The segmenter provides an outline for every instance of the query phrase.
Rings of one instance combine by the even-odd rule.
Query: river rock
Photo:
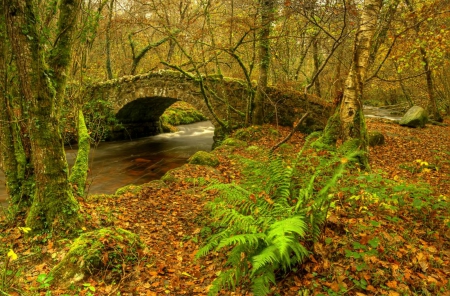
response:
[[[199,151],[194,154],[194,155],[190,157],[188,161],[190,164],[194,164],[203,165],[214,167],[218,165],[220,163],[219,162],[218,158],[214,155],[210,153],[203,151]]]
[[[381,145],[385,143],[385,138],[383,134],[381,132],[377,131],[372,131],[368,132],[368,138],[369,146],[372,147],[379,145]]]
[[[422,107],[418,106],[413,106],[408,110],[402,118],[399,123],[401,126],[416,127],[424,127],[428,119],[427,113]]]

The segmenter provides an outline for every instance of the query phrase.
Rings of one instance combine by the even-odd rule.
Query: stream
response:
[[[160,178],[169,170],[183,165],[189,157],[199,150],[210,151],[213,143],[214,128],[211,122],[205,121],[188,125],[178,126],[179,131],[175,133],[167,133],[128,141],[102,142],[95,148],[91,148],[90,159],[90,171],[88,177],[86,192],[90,194],[97,194],[101,193],[112,194],[119,188],[129,184],[139,185]],[[401,119],[403,113],[396,110],[395,105],[384,108],[380,107],[364,106],[364,113],[366,117],[374,117],[397,121]],[[0,208],[7,205],[7,197],[5,185],[5,176],[0,169]],[[70,167],[74,162],[77,151],[77,146],[66,148],[67,159]]]
[[[109,194],[113,193],[119,188],[129,184],[139,185],[160,178],[169,170],[185,164],[188,158],[196,152],[201,150],[210,152],[213,142],[214,127],[210,121],[178,126],[179,132],[169,133],[127,141],[102,142],[95,148],[91,148],[89,170],[86,192],[90,194],[97,194],[102,193]],[[5,185],[5,176],[0,170],[0,206],[6,206],[7,195]],[[67,160],[70,167],[74,163],[77,152],[77,146],[66,147]]]

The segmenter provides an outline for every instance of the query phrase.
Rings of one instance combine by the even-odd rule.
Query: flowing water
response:
[[[386,119],[394,121],[399,121],[402,117],[405,112],[404,109],[406,108],[403,106],[397,106],[399,107],[394,106],[378,107],[368,106],[364,106],[363,109],[364,114],[366,118],[379,118]]]
[[[210,151],[213,143],[214,128],[211,122],[207,121],[186,125],[178,126],[179,131],[175,133],[169,133],[128,141],[103,142],[95,148],[91,149],[87,190],[88,194],[104,193],[109,194],[113,193],[119,188],[129,184],[139,185],[160,178],[169,170],[183,165],[189,157],[199,150]],[[5,186],[5,175],[0,170],[0,204],[6,205],[7,196]],[[70,165],[74,163],[77,151],[76,147],[66,148],[67,161]]]
[[[102,193],[109,194],[113,193],[119,188],[129,184],[139,185],[160,178],[169,170],[183,165],[189,157],[199,150],[210,151],[213,143],[214,126],[208,121],[188,125],[178,126],[179,131],[175,133],[168,133],[150,137],[142,138],[131,141],[103,142],[94,149],[91,149],[90,160],[90,170],[88,178],[87,193],[92,194]],[[401,119],[401,115],[390,108],[364,106],[364,113],[366,117],[377,117],[396,121]],[[6,205],[5,175],[0,170],[0,207]],[[69,164],[73,164],[77,152],[76,147],[66,149],[67,157]]]

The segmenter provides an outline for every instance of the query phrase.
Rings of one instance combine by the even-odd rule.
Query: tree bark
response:
[[[259,34],[259,43],[258,47],[259,55],[259,73],[257,89],[254,97],[253,124],[259,125],[263,124],[264,116],[264,112],[263,105],[266,92],[270,62],[270,39],[271,25],[273,20],[275,4],[275,0],[261,0],[261,28]]]
[[[106,61],[107,79],[109,80],[113,79],[112,65],[111,60],[111,25],[114,6],[114,1],[116,0],[111,0],[109,4],[109,10],[107,26],[106,31]]]
[[[315,34],[315,36],[313,38],[312,44],[313,48],[313,52],[314,70],[314,74],[318,72],[320,67],[319,52],[318,41],[318,35],[320,34]],[[317,77],[314,83],[314,94],[318,96],[319,97],[321,97],[321,88],[320,79],[321,78]]]
[[[361,159],[361,163],[365,166],[368,166],[368,149],[367,132],[362,107],[362,100],[364,83],[367,70],[371,46],[371,42],[375,32],[378,14],[381,7],[381,0],[365,0],[363,10],[360,19],[359,27],[356,33],[354,44],[352,64],[346,80],[342,101],[340,107],[340,117],[342,132],[342,138],[343,142],[354,141],[354,147],[363,151],[364,155]]]
[[[435,121],[442,122],[443,119],[440,113],[437,105],[435,92],[434,87],[433,75],[428,56],[426,47],[421,43],[419,48],[422,62],[426,78],[427,89],[428,99],[428,104],[426,107],[427,111],[432,115],[432,117]],[[415,14],[413,14],[415,23],[414,28],[417,36],[419,36],[420,28],[420,24]],[[410,12],[414,13],[415,10],[411,1],[405,0],[406,3]]]
[[[30,117],[27,123],[31,134],[32,163],[34,168],[36,185],[34,198],[26,220],[26,225],[36,231],[47,229],[66,231],[74,230],[74,224],[79,220],[78,211],[79,207],[77,202],[74,198],[68,180],[68,168],[62,140],[59,129],[59,120],[60,100],[64,95],[66,79],[66,72],[69,66],[72,41],[72,34],[80,4],[80,0],[62,0],[59,5],[59,17],[57,25],[56,38],[51,52],[46,51],[46,47],[38,29],[40,25],[34,1],[28,0],[2,0],[5,10],[8,35],[14,52],[20,86],[20,92],[24,101],[30,105],[29,111]]]

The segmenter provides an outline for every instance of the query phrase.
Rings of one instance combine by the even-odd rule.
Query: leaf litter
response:
[[[188,164],[171,171],[170,178],[145,184],[138,193],[128,192],[115,196],[102,196],[80,201],[86,221],[83,231],[109,226],[120,227],[138,234],[148,248],[134,265],[124,267],[123,276],[119,281],[109,281],[106,273],[101,273],[83,281],[71,291],[51,286],[43,288],[38,276],[48,273],[70,248],[69,241],[56,240],[47,235],[29,238],[17,227],[23,225],[23,219],[17,219],[14,224],[3,222],[0,237],[3,246],[0,250],[3,262],[11,250],[19,257],[10,264],[10,270],[20,271],[10,282],[10,295],[47,295],[49,290],[54,295],[117,295],[119,291],[123,295],[206,295],[210,284],[221,270],[225,257],[219,254],[199,260],[194,259],[197,250],[210,233],[205,224],[207,214],[202,207],[215,196],[203,190],[210,181],[217,179],[223,182],[240,181],[241,171],[234,155],[251,157],[255,154],[244,147],[234,147],[230,149],[216,149],[221,164],[215,168]],[[352,184],[353,192],[342,190],[337,192],[338,206],[331,212],[321,240],[315,244],[309,260],[288,273],[279,275],[278,284],[271,290],[274,295],[450,295],[450,238],[448,209],[424,207],[411,207],[418,199],[405,193],[403,205],[383,206],[374,193],[362,186],[363,182]],[[389,122],[371,119],[367,121],[368,129],[383,132],[386,144],[370,148],[370,165],[373,172],[380,172],[385,179],[400,184],[427,184],[431,185],[430,199],[450,199],[450,127],[429,125],[423,129],[404,128]],[[289,128],[268,127],[255,130],[247,137],[248,144],[270,148],[290,132]],[[305,142],[305,135],[296,132],[288,142],[294,154]],[[221,291],[222,295],[251,295],[245,287],[238,287],[235,292]]]

